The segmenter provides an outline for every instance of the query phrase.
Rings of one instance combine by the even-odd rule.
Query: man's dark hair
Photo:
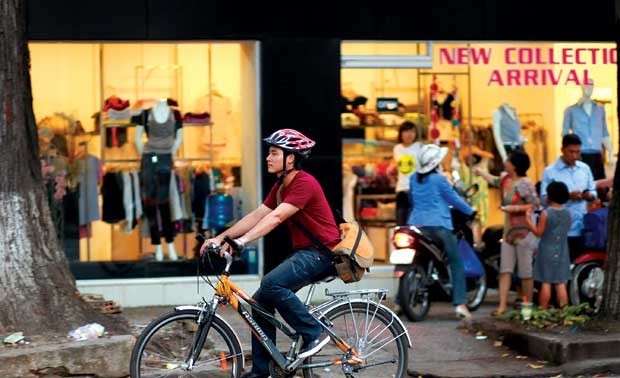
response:
[[[553,181],[548,184],[546,189],[547,193],[547,198],[551,201],[560,204],[564,204],[568,202],[569,198],[569,191],[567,186],[564,182],[558,181]]]
[[[294,168],[297,170],[301,170],[302,168],[302,161],[307,159],[301,155],[297,153],[292,153],[288,152],[293,155],[295,159],[294,162]]]
[[[575,134],[566,134],[562,139],[562,148],[564,148],[571,145],[582,145],[582,142],[580,138]]]
[[[509,160],[515,168],[517,176],[522,177],[526,176],[526,174],[531,164],[529,156],[524,151],[520,150],[512,150],[509,156]]]
[[[414,130],[416,134],[416,138],[414,139],[418,139],[420,136],[419,130],[417,126],[417,125],[410,121],[405,121],[400,125],[398,135],[398,142],[402,144],[402,133],[409,130]]]

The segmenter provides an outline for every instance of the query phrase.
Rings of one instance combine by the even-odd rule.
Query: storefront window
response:
[[[535,183],[541,179],[544,167],[558,158],[567,108],[583,100],[583,86],[591,80],[594,84],[591,99],[605,114],[604,119],[611,142],[618,139],[616,45],[612,43],[492,42],[451,42],[433,41],[425,43],[344,42],[341,47],[343,58],[341,74],[343,153],[343,176],[350,184],[345,191],[344,209],[366,227],[378,248],[379,260],[386,261],[390,246],[389,236],[396,219],[396,198],[398,174],[411,173],[415,168],[402,171],[408,167],[415,167],[415,161],[406,163],[396,161],[393,148],[398,142],[398,130],[404,121],[411,121],[417,126],[423,143],[435,142],[450,147],[451,153],[445,161],[445,172],[457,167],[460,175],[468,183],[472,183],[471,167],[476,164],[497,174],[501,172],[506,151],[518,144],[528,153],[533,162],[527,174]],[[389,63],[361,68],[348,64],[347,56],[358,54],[363,45],[366,54],[376,51],[376,58],[384,58],[386,49],[393,56],[419,56],[418,46],[429,46],[432,50],[423,53],[432,60],[427,67],[405,67]],[[499,191],[482,184],[482,189],[473,201],[479,212],[478,229],[503,222],[499,210]],[[521,127],[516,141],[504,141],[497,125],[498,114],[509,114]],[[602,152],[603,159],[609,162],[609,153],[604,146],[585,146]],[[613,156],[617,153],[617,144],[612,142]],[[613,174],[605,164],[607,178]]]
[[[433,50],[431,42],[401,42],[395,41],[378,43],[358,41],[360,42],[351,42],[343,44],[341,48],[342,55],[341,64],[342,68],[427,68],[432,66],[432,56]]]
[[[206,43],[31,43],[33,104],[41,142],[41,158],[47,171],[51,205],[58,232],[72,266],[97,262],[128,264],[137,276],[149,276],[147,264],[161,264],[156,270],[165,275],[195,274],[196,233],[220,232],[258,203],[258,133],[255,43]],[[251,248],[252,256],[239,256],[236,272],[241,273],[256,272],[256,249]]]

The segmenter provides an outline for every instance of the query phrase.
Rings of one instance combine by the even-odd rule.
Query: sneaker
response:
[[[322,340],[319,336],[319,338],[315,339],[310,342],[303,344],[297,357],[302,359],[313,355],[320,351],[330,340],[330,336],[325,336]]]

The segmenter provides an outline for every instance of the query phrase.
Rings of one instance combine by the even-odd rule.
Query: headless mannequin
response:
[[[588,116],[592,116],[592,109],[594,104],[591,97],[593,92],[594,84],[591,80],[590,83],[582,86],[582,96],[579,102]],[[608,153],[608,164],[612,166],[616,163],[613,155],[613,151],[611,143],[609,136],[602,138],[602,144],[605,148]]]
[[[520,129],[520,122],[516,113],[516,110],[505,101],[493,114],[493,134],[494,140],[502,161],[506,161],[509,151],[507,151],[507,146],[513,149],[521,147],[525,141],[521,135],[519,130],[516,136],[517,130],[507,131],[502,128],[510,124],[518,125],[514,122],[518,122],[519,127]],[[503,134],[505,136],[507,132],[513,135],[512,140],[504,140]],[[507,115],[508,119],[504,119]]]
[[[157,217],[157,211],[159,210],[161,219],[164,237],[166,238],[168,250],[168,258],[173,261],[178,259],[173,240],[173,235],[172,222],[170,218],[170,204],[168,198],[160,198],[157,200],[145,197],[144,191],[142,189],[144,214],[148,218],[151,237],[151,242],[155,249],[155,258],[158,262],[163,260],[163,250],[161,245]],[[148,145],[152,141],[147,142],[147,147],[143,143],[142,136],[145,129],[144,125],[138,125],[136,128],[135,143],[137,151],[142,157],[142,173],[149,176],[154,175],[153,167],[158,170],[157,166],[167,164],[172,168],[172,158],[176,153],[182,141],[182,129],[179,128],[174,131],[174,139],[172,143],[165,141],[164,142],[158,141],[156,145]],[[160,99],[150,111],[149,118],[144,120],[145,123],[162,124],[170,122],[171,116],[174,121],[174,117],[170,108],[167,103],[167,99]],[[162,186],[170,184],[169,177],[163,177]],[[161,178],[155,181],[155,185],[157,186]],[[152,183],[145,183],[145,186],[149,187]],[[147,177],[142,177],[142,183]],[[147,166],[150,170],[145,170]]]
[[[604,172],[600,160],[603,157],[597,152],[603,146],[608,154],[608,165],[613,167],[615,160],[611,143],[606,124],[604,109],[599,107],[591,98],[595,83],[591,81],[581,86],[582,95],[579,101],[574,105],[569,107],[565,112],[562,134],[565,135],[570,131],[579,135],[582,143],[582,160],[590,166],[596,179],[604,178]],[[581,108],[588,118],[586,119],[575,117],[575,107]],[[586,128],[602,127],[602,130],[584,130],[584,126]],[[600,138],[600,145],[596,145],[598,141],[597,134]],[[594,157],[594,163],[592,159],[593,154],[599,158]],[[596,162],[598,158],[599,163]]]

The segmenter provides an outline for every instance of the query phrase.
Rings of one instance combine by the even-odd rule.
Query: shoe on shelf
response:
[[[465,304],[462,304],[457,306],[456,305],[455,310],[456,316],[460,319],[470,319],[472,316]]]
[[[271,375],[268,373],[263,373],[249,372],[242,375],[241,374],[241,378],[267,378]]]
[[[326,336],[323,338],[320,337],[309,342],[304,342],[297,357],[300,358],[306,358],[315,354],[321,350],[330,340],[330,336]]]

